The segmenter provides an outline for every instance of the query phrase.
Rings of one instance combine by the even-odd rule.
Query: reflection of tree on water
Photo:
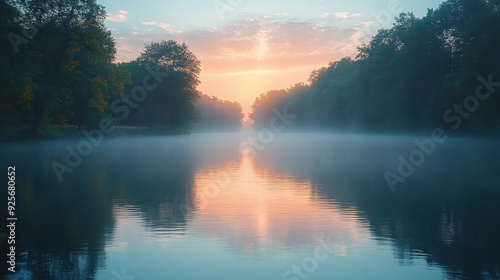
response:
[[[267,153],[259,153],[256,159],[256,165],[278,174],[290,174],[305,178],[311,179],[322,196],[331,198],[343,205],[355,205],[359,212],[360,218],[369,222],[371,231],[375,238],[391,242],[396,254],[402,264],[407,263],[418,256],[424,256],[430,265],[438,265],[446,270],[450,278],[471,279],[498,279],[500,275],[500,223],[498,217],[500,210],[500,191],[498,187],[498,175],[500,150],[493,144],[463,140],[451,140],[439,150],[403,184],[398,186],[396,193],[391,193],[382,173],[388,169],[395,167],[398,154],[406,155],[413,149],[412,140],[392,138],[361,140],[363,138],[339,140],[318,137],[307,141],[292,141],[286,145],[281,144],[269,148]]]
[[[175,231],[183,234],[192,211],[196,209],[193,192],[194,176],[197,169],[208,164],[212,166],[222,166],[238,158],[238,138],[233,137],[225,139],[218,135],[207,134],[202,137],[178,137],[145,139],[144,143],[140,140],[130,143],[130,141],[118,142],[113,145],[112,152],[109,152],[101,159],[109,164],[103,164],[107,170],[115,203],[136,206],[147,227],[160,234]]]
[[[110,163],[115,162],[121,162],[127,164],[110,164],[107,169],[110,176],[110,186],[114,193],[115,203],[124,204],[137,207],[137,213],[141,215],[147,226],[158,230],[177,230],[182,231],[186,226],[186,221],[177,206],[180,202],[192,206],[192,189],[195,160],[186,146],[168,147],[159,152],[157,146],[152,147],[132,147],[120,152],[115,158],[107,159]]]
[[[28,268],[37,279],[89,279],[105,262],[105,245],[110,241],[114,228],[113,203],[124,203],[138,207],[138,212],[143,215],[147,226],[160,229],[185,229],[185,220],[176,209],[175,205],[180,201],[191,205],[190,189],[194,165],[190,156],[177,147],[171,147],[161,153],[153,148],[137,149],[117,149],[90,157],[59,185],[52,171],[38,173],[36,169],[46,164],[43,158],[47,159],[50,155],[38,155],[39,160],[19,167],[20,170],[28,170],[28,165],[33,168],[32,176],[26,175],[27,180],[23,187],[26,193],[23,200],[19,204],[23,209],[22,218],[26,240],[21,241],[26,244]]]
[[[15,164],[17,168],[16,181],[18,187],[16,194],[19,220],[17,230],[17,260],[18,276],[31,274],[33,279],[91,279],[105,263],[105,247],[111,241],[115,228],[114,205],[126,204],[136,209],[138,214],[142,215],[147,227],[157,232],[170,231],[183,232],[186,227],[186,217],[179,210],[179,204],[193,205],[192,189],[194,172],[197,166],[207,164],[207,159],[211,159],[213,164],[221,165],[235,159],[233,151],[237,151],[238,139],[223,141],[206,137],[203,141],[204,145],[188,138],[151,138],[119,139],[105,142],[94,150],[72,173],[65,174],[63,183],[59,183],[50,165],[54,160],[64,162],[66,145],[76,146],[77,140],[68,142],[32,143],[9,144],[0,149],[5,158],[18,160],[3,165]],[[207,143],[219,143],[218,147],[207,149]],[[220,151],[227,148],[231,153]],[[200,153],[202,148],[209,152]]]
[[[51,149],[42,144],[32,148],[27,143],[9,147],[9,159],[15,159],[17,184],[16,199],[18,221],[16,246],[18,275],[31,274],[31,279],[90,279],[104,263],[105,255],[104,250],[106,242],[110,239],[114,226],[114,221],[112,215],[111,194],[104,186],[104,176],[103,171],[91,177],[87,174],[75,172],[72,176],[68,176],[63,183],[59,183],[50,166],[50,162],[54,159],[51,153]]]
[[[281,141],[277,135],[275,141],[267,146],[265,152],[258,152],[246,177],[239,178],[243,184],[254,177],[253,171],[264,170],[270,174],[268,189],[278,194],[295,194],[297,191],[280,192],[279,178],[299,177],[299,181],[312,182],[314,195],[322,201],[335,201],[346,207],[355,206],[360,219],[367,221],[374,238],[391,242],[399,259],[404,263],[422,254],[431,265],[438,265],[446,269],[451,277],[481,279],[483,273],[498,279],[500,265],[499,248],[500,225],[498,219],[500,195],[497,188],[499,150],[492,145],[481,143],[474,145],[467,143],[469,150],[463,149],[461,141],[452,141],[443,146],[403,184],[398,186],[396,193],[391,193],[383,176],[383,171],[394,167],[398,154],[408,154],[407,142],[391,138],[380,138],[356,141],[348,138],[302,139]],[[194,174],[204,167],[218,168],[238,158],[238,139],[228,143],[207,137],[170,140],[115,140],[103,144],[60,184],[49,164],[56,159],[62,162],[65,144],[18,144],[2,147],[1,153],[10,159],[19,159],[11,164],[18,166],[17,183],[18,214],[19,220],[17,231],[19,243],[18,253],[27,253],[18,259],[19,264],[25,263],[34,279],[77,279],[93,277],[105,262],[105,246],[109,243],[115,228],[113,205],[121,204],[130,205],[142,216],[148,230],[158,232],[175,231],[184,232],[187,221],[179,210],[179,203],[194,204],[196,182]],[[255,244],[262,244],[260,238],[273,235],[280,239],[282,229],[274,226],[265,234],[259,231]],[[218,197],[230,205],[237,196],[227,189]],[[198,223],[198,229],[207,229],[211,235],[221,233]],[[311,215],[305,220],[313,222],[318,220]],[[283,201],[283,205],[304,206]],[[247,237],[234,239],[236,244]],[[319,211],[313,215],[320,217],[323,212]],[[307,212],[317,208],[313,204]],[[204,217],[215,217],[209,213]],[[274,221],[281,217],[270,217]]]
[[[298,248],[325,241],[328,237],[341,243],[335,245],[335,254],[342,254],[342,250],[357,247],[368,234],[355,219],[347,218],[354,213],[342,212],[334,205],[329,204],[330,200],[322,198],[311,192],[310,180],[297,180],[292,176],[280,176],[254,167],[252,153],[243,148],[240,162],[233,168],[226,167],[219,169],[198,170],[195,179],[195,192],[198,200],[207,188],[218,189],[205,206],[197,209],[195,218],[190,221],[189,228],[190,233],[215,240],[223,244],[226,250],[234,254],[235,258],[243,258],[247,260],[257,260],[270,252],[280,255],[286,255]],[[208,173],[226,173],[230,179],[228,184],[220,188]]]

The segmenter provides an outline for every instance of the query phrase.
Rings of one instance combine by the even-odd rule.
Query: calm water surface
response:
[[[1,144],[2,166],[17,165],[17,273],[7,279],[195,279],[240,280],[285,279],[500,279],[500,150],[498,142],[468,139],[450,139],[436,147],[436,151],[392,192],[383,175],[388,170],[397,173],[399,154],[406,158],[415,147],[415,137],[373,136],[318,134],[278,134],[260,150],[245,143],[249,134],[195,134],[187,137],[146,137],[110,139],[105,141],[59,182],[51,166],[54,161],[64,162],[67,146],[75,148],[79,140],[10,144]]]

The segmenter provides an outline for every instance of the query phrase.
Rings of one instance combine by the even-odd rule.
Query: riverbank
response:
[[[86,134],[91,133],[92,129],[79,128],[76,126],[52,126],[52,127],[39,130],[37,136],[33,137],[30,132],[28,127],[3,130],[0,133],[0,143],[5,142],[14,142],[38,140],[69,139],[88,138]],[[115,126],[110,133],[102,133],[104,138],[110,138],[132,136],[150,136],[187,135],[193,133],[217,133],[238,132],[236,131],[216,130],[212,131],[198,130],[194,129],[189,133],[177,133],[166,130],[153,129],[149,127],[123,126]],[[422,131],[409,131],[405,132],[399,131],[395,132],[387,131],[382,132],[370,131],[336,131],[330,130],[326,131],[300,130],[291,130],[287,133],[301,133],[305,134],[330,133],[370,135],[396,136],[400,136],[404,135],[408,136],[421,137],[427,136],[426,132]],[[500,132],[480,133],[459,133],[455,131],[447,134],[452,137],[478,138],[491,139],[500,142]],[[260,129],[252,129],[258,135]],[[247,129],[239,132],[251,131]]]

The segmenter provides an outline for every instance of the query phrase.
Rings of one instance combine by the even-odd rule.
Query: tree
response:
[[[2,91],[0,105],[0,125],[1,131],[5,134],[13,128],[20,127],[27,124],[29,121],[30,102],[35,86],[32,79],[32,76],[27,69],[21,66],[28,64],[30,57],[15,55],[15,50],[10,40],[16,42],[22,32],[21,28],[19,24],[20,18],[20,12],[14,7],[4,0],[0,0],[0,36],[3,40],[0,40],[0,83],[2,86]],[[1,138],[6,135],[0,135]]]
[[[457,51],[460,54],[454,56],[454,70],[448,74],[444,85],[443,90],[448,98],[447,106],[451,107],[453,103],[459,103],[475,93],[480,82],[477,78],[480,76],[487,81],[491,77],[494,82],[500,81],[500,55],[498,51],[498,46],[500,43],[500,5],[499,1],[478,1],[475,6],[466,2],[460,3],[460,13],[455,16],[463,19],[459,24],[458,34],[461,44]],[[495,92],[491,92],[488,98],[480,103],[478,110],[474,112],[468,117],[464,119],[464,129],[485,133],[492,133],[500,131],[500,117],[498,109],[500,105],[500,99]],[[479,92],[482,94],[488,94],[489,88],[482,88]]]
[[[111,97],[121,94],[123,85],[126,81],[126,76],[117,72],[112,63],[116,52],[115,45],[110,33],[103,27],[106,14],[103,6],[99,5],[93,0],[78,0],[60,1],[56,0],[36,1],[13,0],[12,4],[21,12],[21,21],[24,28],[34,29],[36,34],[20,52],[20,56],[29,56],[34,59],[26,65],[37,87],[33,87],[30,105],[31,113],[31,135],[36,136],[44,118],[48,124],[75,124],[79,126],[94,126],[105,109],[108,101]]]
[[[309,87],[302,83],[298,83],[288,89],[276,90],[272,90],[262,94],[256,98],[252,106],[252,110],[250,117],[253,121],[255,128],[268,128],[270,122],[276,115],[276,110],[281,111],[285,107],[287,107],[287,111],[294,113],[301,112],[303,118],[303,115],[308,113],[310,108],[302,102],[297,102],[302,96],[307,94]],[[298,124],[292,125],[295,126]]]
[[[449,126],[449,119],[443,118],[443,114],[457,103],[463,103],[474,95],[479,83],[478,76],[483,76],[482,84],[490,84],[487,90],[492,91],[500,77],[499,54],[497,50],[500,43],[500,2],[496,0],[448,0],[440,5],[437,10],[429,9],[425,17],[417,18],[411,13],[401,13],[391,28],[379,30],[369,43],[361,46],[355,60],[347,58],[332,63],[328,66],[312,72],[309,80],[310,86],[308,90],[291,92],[286,90],[271,91],[256,99],[251,117],[257,125],[265,125],[267,120],[271,117],[273,108],[285,105],[290,106],[299,117],[293,123],[296,128],[313,128],[341,130],[351,129],[355,130],[385,132],[429,131],[438,126]],[[500,116],[498,109],[500,102],[498,95],[491,94],[487,102],[479,104],[481,110],[474,110],[473,114],[466,112],[461,114],[462,132],[498,133],[500,129]]]
[[[200,121],[194,126],[193,130],[198,132],[217,131],[239,131],[241,128],[243,116],[242,108],[239,103],[220,99],[216,97],[210,97],[203,94],[196,104],[197,109],[200,114]]]
[[[199,93],[196,88],[199,83],[199,76],[201,69],[200,62],[184,43],[181,44],[172,40],[167,41],[153,42],[145,47],[145,49],[137,59],[138,60],[126,64],[128,69],[132,74],[132,83],[128,91],[132,90],[132,87],[142,83],[144,78],[152,71],[156,71],[169,74],[161,82],[148,92],[147,97],[131,115],[129,120],[126,123],[137,125],[143,125],[168,133],[188,133],[199,117],[196,107],[196,102],[199,97]]]

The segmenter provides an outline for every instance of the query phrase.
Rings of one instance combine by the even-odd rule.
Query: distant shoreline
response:
[[[91,128],[79,128],[76,126],[70,126],[66,127],[53,127],[40,130],[37,137],[29,137],[29,128],[19,128],[2,131],[0,135],[0,143],[6,143],[34,141],[46,141],[72,139],[83,139],[88,138],[81,132],[84,130],[92,130]],[[238,131],[221,129],[212,131],[204,130],[193,130],[188,133],[176,133],[163,130],[153,129],[149,127],[129,126],[115,126],[113,132],[102,136],[106,139],[133,136],[182,136],[195,134],[214,133],[251,133],[258,134],[259,129],[255,128],[253,132],[247,129]],[[291,130],[282,133],[285,134],[291,133],[304,134],[334,134],[357,135],[392,136],[403,136],[424,137],[428,136],[426,131],[337,131],[323,130],[325,131],[303,130]],[[451,132],[447,134],[452,137],[459,137],[488,139],[500,141],[500,132],[480,133],[465,133]]]

